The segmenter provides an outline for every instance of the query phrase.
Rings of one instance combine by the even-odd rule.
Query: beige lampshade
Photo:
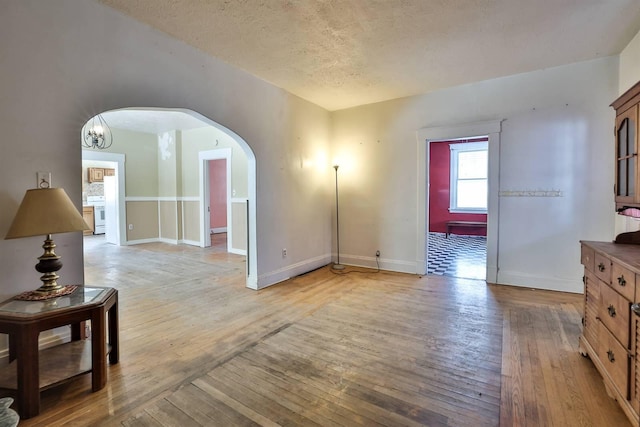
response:
[[[26,193],[5,238],[9,239],[33,236],[86,230],[90,229],[66,193],[63,188],[44,188],[40,189],[29,189]]]

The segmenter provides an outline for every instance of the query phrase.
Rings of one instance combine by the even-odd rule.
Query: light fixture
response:
[[[339,222],[339,206],[338,183],[338,171],[339,165],[335,164],[333,167],[335,171],[335,184],[336,206],[336,231],[337,253],[337,261],[333,264],[332,268],[336,270],[342,270],[346,267],[340,264],[340,246],[339,239],[340,235]]]
[[[113,140],[112,131],[100,113],[88,121],[83,128],[83,139],[82,144],[84,148],[103,149],[108,149],[112,144]]]
[[[73,292],[77,286],[60,286],[57,282],[58,276],[56,272],[62,268],[61,257],[55,254],[54,250],[56,246],[53,241],[51,235],[57,233],[62,233],[86,230],[90,229],[66,193],[62,188],[41,188],[27,190],[7,234],[5,239],[10,239],[42,235],[46,235],[43,246],[44,252],[35,268],[39,272],[44,274],[40,278],[44,285],[36,290],[20,295],[21,299],[40,300],[63,295]]]

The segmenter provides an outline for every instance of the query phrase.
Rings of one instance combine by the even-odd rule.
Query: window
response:
[[[487,213],[488,167],[488,142],[474,142],[468,143],[450,144],[451,155],[450,176],[450,212],[459,213]]]

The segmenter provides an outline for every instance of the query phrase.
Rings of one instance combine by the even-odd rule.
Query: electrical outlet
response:
[[[129,230],[133,230],[134,228],[133,224],[129,224],[128,227]]]
[[[377,250],[376,253],[376,257],[380,257],[380,250]]]
[[[284,248],[282,250],[282,257],[285,258],[287,257],[287,250],[288,249]]]
[[[37,171],[37,187],[35,188],[52,188],[51,181],[51,172],[43,172],[39,171],[38,173]]]

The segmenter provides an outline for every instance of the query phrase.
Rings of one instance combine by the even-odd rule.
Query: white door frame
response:
[[[117,181],[117,189],[118,195],[116,201],[117,205],[116,210],[118,213],[116,220],[116,229],[117,235],[116,240],[119,245],[127,245],[126,234],[126,216],[125,193],[125,155],[123,154],[106,152],[100,152],[82,149],[82,160],[105,161],[115,163],[115,170]]]
[[[210,210],[209,212],[210,200],[209,169],[208,161],[224,159],[226,162],[226,205],[227,227],[227,251],[231,253],[231,246],[233,231],[231,220],[231,172],[232,148],[223,148],[214,150],[200,151],[198,154],[199,161],[200,195],[200,204],[201,208],[200,223],[200,229],[201,233],[200,244],[201,247],[211,247],[210,224]]]
[[[418,203],[416,261],[417,269],[416,274],[423,275],[427,273],[428,215],[428,184],[429,146],[432,141],[452,140],[480,136],[488,136],[488,198],[487,221],[487,272],[486,281],[490,283],[498,283],[499,203],[499,160],[500,146],[501,120],[462,124],[453,126],[424,128],[417,131],[418,170],[417,197]]]

